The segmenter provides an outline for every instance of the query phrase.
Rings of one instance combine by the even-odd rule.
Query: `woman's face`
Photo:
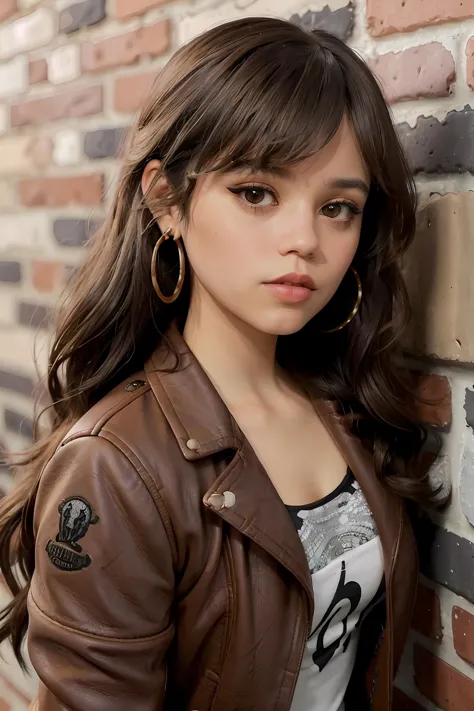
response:
[[[194,303],[211,298],[217,305],[257,329],[268,334],[283,335],[297,332],[326,305],[336,291],[351,263],[359,242],[363,207],[368,195],[370,176],[361,157],[348,120],[344,120],[331,142],[315,155],[280,173],[252,173],[248,170],[222,173],[216,172],[199,177],[194,191],[187,223],[183,230],[183,240],[193,273],[192,296]],[[349,313],[353,304],[347,304]]]

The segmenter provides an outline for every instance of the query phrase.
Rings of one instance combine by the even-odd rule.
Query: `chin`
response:
[[[262,318],[260,323],[256,326],[259,330],[270,335],[281,336],[291,335],[301,330],[308,322],[313,315],[304,314],[295,310],[284,312],[280,311],[269,318]]]

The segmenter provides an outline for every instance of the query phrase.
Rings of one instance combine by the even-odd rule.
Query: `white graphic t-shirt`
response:
[[[355,661],[360,625],[367,614],[384,595],[383,556],[377,529],[366,500],[352,473],[348,472],[342,483],[332,494],[311,505],[287,507],[297,528],[309,563],[313,584],[315,607],[311,630],[297,683],[291,711],[344,711],[344,698]]]

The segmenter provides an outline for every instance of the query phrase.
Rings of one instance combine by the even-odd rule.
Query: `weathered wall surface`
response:
[[[124,133],[158,71],[176,47],[199,32],[227,19],[262,14],[284,17],[308,27],[322,27],[338,34],[365,57],[380,78],[416,176],[421,200],[418,237],[405,264],[416,313],[410,341],[423,358],[415,366],[427,372],[421,386],[426,394],[440,397],[440,406],[425,409],[425,418],[440,427],[445,443],[444,455],[437,466],[453,479],[453,501],[448,510],[425,523],[420,541],[423,574],[410,638],[399,679],[395,706],[398,711],[417,711],[440,708],[451,711],[474,708],[474,330],[470,317],[474,304],[474,286],[469,274],[474,265],[474,175],[474,0],[407,0],[401,3],[390,0],[328,0],[239,0],[85,0],[0,0],[0,442],[9,449],[22,448],[31,434],[31,394],[36,380],[32,354],[35,347],[40,368],[44,368],[49,317],[69,272],[82,260],[87,236],[105,212],[116,169],[116,154]],[[35,687],[35,679],[26,680],[7,654],[0,662],[0,711],[24,711]],[[11,483],[8,473],[0,468],[0,488],[7,490]],[[8,598],[0,585],[0,603]]]

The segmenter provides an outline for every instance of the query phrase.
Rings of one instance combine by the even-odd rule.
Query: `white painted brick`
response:
[[[0,136],[6,133],[9,129],[9,108],[5,105],[0,105]]]
[[[58,48],[52,52],[48,59],[48,78],[51,83],[55,84],[59,84],[71,81],[77,78],[80,74],[80,50],[78,45],[71,44],[67,44]]]
[[[0,175],[20,174],[31,170],[32,166],[28,150],[31,142],[30,136],[16,136],[3,138],[0,142]]]
[[[240,18],[256,16],[279,17],[287,20],[292,14],[309,9],[307,0],[230,0],[226,2],[221,0],[206,0],[204,11],[201,2],[197,2],[185,10],[177,23],[178,37],[178,43],[180,44],[205,31],[224,22]],[[316,10],[328,4],[328,0],[316,1],[311,4],[311,9]],[[331,8],[341,6],[340,0],[332,0]]]
[[[0,175],[15,175],[27,173],[37,168],[41,168],[47,166],[50,162],[52,150],[52,143],[50,138],[45,136],[32,137],[26,136],[10,136],[0,139]]]
[[[27,251],[36,254],[44,254],[52,251],[52,245],[49,220],[46,214],[29,211],[28,214],[14,215],[0,215],[0,254],[4,254],[14,252],[22,256],[26,256]]]
[[[79,132],[71,129],[67,130],[59,131],[54,138],[53,159],[56,164],[62,166],[73,165],[80,162],[82,155],[82,151],[81,136]]]
[[[51,343],[51,337],[47,331],[24,327],[17,327],[12,329],[4,328],[1,343],[6,342],[7,346],[0,348],[0,368],[29,375],[36,379],[35,361],[41,378],[47,371],[47,366],[49,347]],[[19,400],[22,396],[11,394],[0,394],[2,400],[9,403],[14,409],[18,409]]]
[[[12,60],[0,65],[0,99],[11,96],[15,96],[24,93],[27,89],[29,84],[28,61],[26,55],[20,55]]]
[[[18,203],[17,194],[15,188],[15,186],[12,182],[11,178],[7,179],[0,179],[0,211],[9,210],[16,207]]]
[[[19,3],[20,9],[25,10],[29,10],[35,6],[38,5],[41,0],[19,0]]]
[[[30,14],[15,21],[9,24],[5,24],[0,27],[0,59],[4,59],[17,54],[41,47],[50,43],[54,38],[58,29],[58,25],[57,14],[48,8],[40,8]]]
[[[11,288],[9,289],[4,287],[0,291],[0,326],[13,326],[16,322],[16,308],[17,300]],[[0,332],[0,341],[3,341],[4,334]]]

